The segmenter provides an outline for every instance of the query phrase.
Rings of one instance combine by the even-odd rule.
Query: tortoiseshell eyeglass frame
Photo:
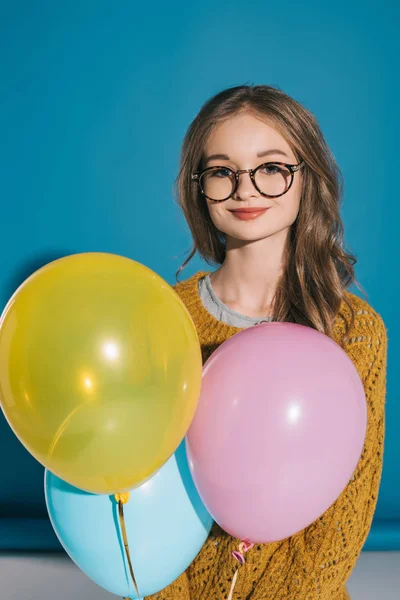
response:
[[[239,176],[242,173],[249,173],[252,182],[257,191],[263,196],[271,198],[279,197],[288,192],[292,185],[294,178],[294,173],[300,169],[305,164],[303,160],[297,164],[291,164],[275,161],[271,161],[269,162],[260,164],[260,165],[253,169],[249,169],[235,170],[226,166],[218,166],[214,165],[201,171],[197,171],[191,174],[191,179],[198,182],[201,194],[214,203],[219,203],[227,200],[235,194],[238,186]],[[257,186],[255,180],[255,175],[258,169],[267,165],[280,165],[285,167],[290,171],[291,175],[290,183],[283,193],[275,195],[268,195],[261,191]],[[226,198],[220,200],[216,200],[206,195],[202,186],[201,179],[204,174],[213,169],[222,169],[229,170],[235,178],[235,181],[233,189],[230,195]]]

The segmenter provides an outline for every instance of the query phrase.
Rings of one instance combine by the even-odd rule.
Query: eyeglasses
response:
[[[230,198],[236,192],[239,181],[239,175],[242,173],[249,173],[252,182],[257,191],[264,196],[272,198],[281,196],[287,192],[293,184],[294,174],[305,164],[302,160],[299,164],[288,164],[280,162],[272,162],[264,163],[253,169],[249,169],[235,170],[225,166],[211,166],[201,171],[197,171],[191,174],[191,179],[197,181],[201,192],[205,197],[214,202],[222,202]]]

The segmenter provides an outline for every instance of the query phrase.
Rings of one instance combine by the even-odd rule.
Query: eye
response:
[[[210,171],[209,174],[210,177],[222,178],[225,177],[231,177],[232,175],[232,171],[228,168],[222,168],[218,169],[213,170],[215,171]]]
[[[266,163],[261,169],[261,171],[268,175],[275,175],[275,174],[283,171],[283,169],[278,165],[271,163]]]

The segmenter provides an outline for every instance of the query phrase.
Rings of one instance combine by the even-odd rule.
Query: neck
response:
[[[211,275],[211,283],[218,297],[226,304],[232,308],[241,311],[245,314],[253,313],[268,314],[275,295],[276,289],[285,267],[285,251],[288,229],[285,229],[278,234],[263,239],[249,242],[227,238],[226,258],[220,268]]]

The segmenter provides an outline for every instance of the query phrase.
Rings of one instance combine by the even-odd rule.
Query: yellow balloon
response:
[[[112,494],[129,490],[143,482],[164,464],[181,442],[193,418],[200,392],[202,373],[202,364],[200,344],[191,316],[175,291],[159,276],[143,265],[127,258],[108,253],[82,253],[59,259],[38,270],[21,285],[9,301],[0,319],[0,403],[8,423],[29,452],[46,468],[69,483],[88,492]]]

